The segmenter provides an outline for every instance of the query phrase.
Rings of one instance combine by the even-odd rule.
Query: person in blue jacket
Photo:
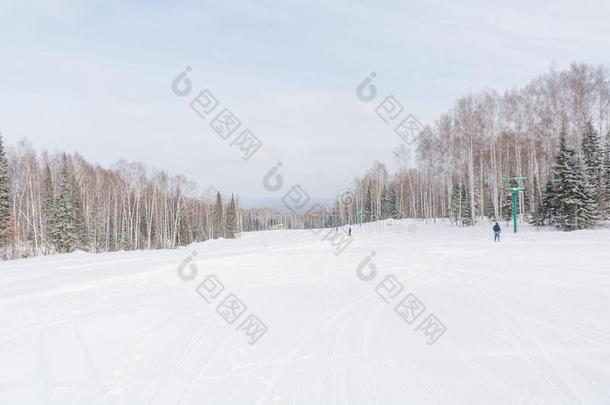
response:
[[[498,223],[499,222],[496,222],[493,228],[494,236],[494,240],[495,242],[499,242],[500,240],[501,228]]]

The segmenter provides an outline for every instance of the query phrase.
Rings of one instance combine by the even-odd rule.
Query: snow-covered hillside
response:
[[[331,242],[307,231],[278,231],[246,234],[237,240],[217,240],[175,251],[124,252],[98,255],[81,253],[0,263],[0,404],[362,404],[610,404],[610,230],[564,233],[527,228],[516,236],[506,233],[502,242],[494,245],[489,228],[454,229],[447,224],[402,223],[366,230],[355,227],[353,242],[338,256]]]

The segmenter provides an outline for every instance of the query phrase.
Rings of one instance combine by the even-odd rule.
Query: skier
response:
[[[351,227],[349,227],[348,234],[348,235],[350,238],[352,234],[352,230]]]
[[[500,240],[501,228],[498,223],[499,222],[495,222],[495,224],[493,228],[494,236],[494,242],[499,242]]]

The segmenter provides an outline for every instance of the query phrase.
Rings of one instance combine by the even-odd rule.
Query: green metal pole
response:
[[[514,191],[512,192],[513,200],[513,223],[514,233],[517,233],[517,201],[518,195],[516,191]]]

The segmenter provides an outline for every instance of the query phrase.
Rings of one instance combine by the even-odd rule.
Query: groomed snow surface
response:
[[[244,234],[240,239],[210,241],[180,250],[62,255],[0,263],[0,404],[381,404],[610,404],[610,230],[600,230],[565,233],[524,227],[523,232],[513,236],[505,229],[501,244],[492,242],[491,227],[455,228],[446,223],[401,222],[354,229],[353,242],[338,257],[331,242],[308,231],[275,231]],[[242,325],[253,314],[268,328],[263,335],[255,323]],[[401,302],[411,305],[396,312]]]

